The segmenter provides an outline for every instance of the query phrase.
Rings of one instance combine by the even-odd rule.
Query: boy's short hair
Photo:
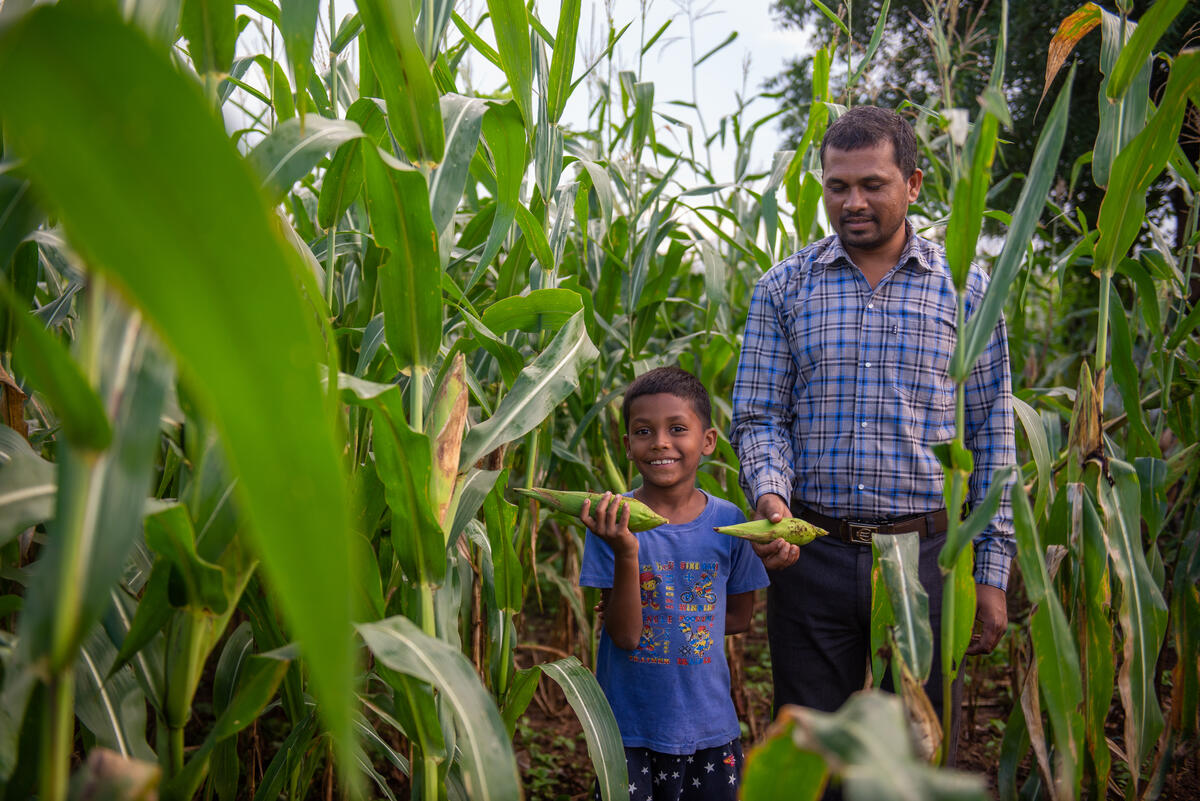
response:
[[[706,429],[712,427],[711,416],[711,404],[708,392],[700,380],[689,372],[678,367],[671,366],[653,369],[643,374],[630,383],[625,392],[622,408],[622,415],[627,432],[629,427],[631,405],[636,398],[647,395],[660,394],[671,394],[688,402]]]
[[[828,126],[820,147],[820,158],[823,166],[826,148],[848,151],[870,148],[882,142],[890,141],[893,146],[895,163],[905,178],[911,177],[917,166],[918,145],[912,126],[896,112],[875,106],[855,106],[844,113]]]

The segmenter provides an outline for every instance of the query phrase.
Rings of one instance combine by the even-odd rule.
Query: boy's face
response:
[[[717,434],[716,428],[706,427],[688,401],[673,394],[661,393],[636,397],[630,407],[628,432],[624,438],[627,454],[643,477],[646,486],[663,489],[694,485],[696,473],[702,456],[711,454],[715,449]]]

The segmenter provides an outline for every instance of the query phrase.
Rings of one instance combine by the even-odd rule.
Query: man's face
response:
[[[908,207],[918,196],[922,178],[920,169],[906,178],[896,164],[892,142],[886,140],[869,147],[852,150],[842,150],[827,146],[823,163],[823,198],[828,218],[848,251],[872,252],[903,243],[905,237],[904,222]]]

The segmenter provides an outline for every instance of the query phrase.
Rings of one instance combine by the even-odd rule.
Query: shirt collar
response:
[[[934,264],[938,261],[935,244],[917,235],[911,223],[906,217],[905,224],[906,242],[897,263],[900,268],[910,265],[923,272],[930,272],[934,270]],[[844,260],[848,265],[853,263],[845,250],[840,238],[836,233],[829,237],[829,242],[824,252],[818,260],[824,266],[830,266]]]

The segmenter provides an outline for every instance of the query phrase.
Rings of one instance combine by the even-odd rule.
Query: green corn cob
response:
[[[592,512],[603,497],[602,493],[576,491],[559,491],[536,487],[531,489],[517,488],[518,492],[536,499],[552,508],[578,518],[583,508],[584,501],[592,500]],[[649,507],[633,498],[618,497],[622,504],[627,504],[630,508],[628,527],[631,532],[645,531],[667,523],[667,519],[653,512]]]
[[[768,519],[760,519],[740,524],[714,528],[716,532],[746,539],[759,544],[764,544],[779,538],[786,542],[800,546],[806,545],[818,537],[827,535],[827,531],[798,518],[785,518],[773,525]]]

